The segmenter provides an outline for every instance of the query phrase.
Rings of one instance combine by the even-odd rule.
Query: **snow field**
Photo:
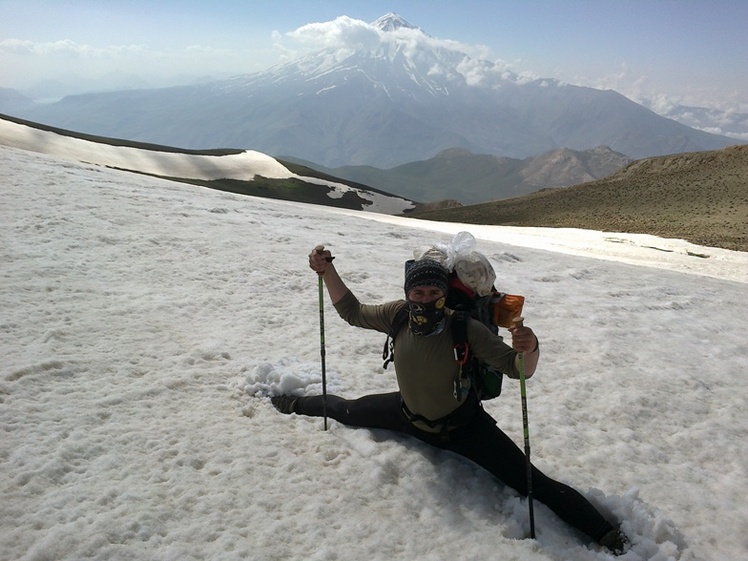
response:
[[[317,278],[307,267],[307,254],[317,243],[328,245],[346,282],[363,302],[401,297],[402,262],[420,245],[452,238],[445,227],[227,194],[0,147],[2,176],[0,213],[0,347],[5,357],[0,373],[0,560],[66,559],[168,560],[203,559],[429,559],[603,560],[609,558],[536,502],[537,541],[524,539],[529,529],[526,501],[464,460],[387,432],[349,429],[334,422],[324,433],[321,420],[278,414],[267,397],[279,392],[320,392]],[[489,233],[454,224],[473,233],[496,269],[501,290],[526,295],[525,320],[540,336],[542,356],[537,374],[527,383],[533,461],[549,474],[574,486],[619,520],[634,544],[622,560],[720,560],[745,557],[748,516],[739,491],[748,488],[746,439],[747,293],[741,254],[713,252],[725,261],[722,277],[712,261],[701,275],[685,268],[685,252],[649,265],[660,252],[640,244],[611,242],[609,255],[582,256],[572,232],[549,232],[545,244],[556,247],[569,234],[568,252],[532,247],[538,232],[521,241],[516,230],[494,227]],[[344,325],[325,298],[328,390],[347,397],[395,389],[394,374],[381,368],[382,335]],[[518,386],[507,379],[502,396],[485,406],[517,443],[522,442]]]

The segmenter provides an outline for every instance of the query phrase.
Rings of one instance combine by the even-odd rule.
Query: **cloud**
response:
[[[600,76],[577,75],[572,77],[564,76],[563,80],[567,83],[574,85],[613,90],[661,115],[672,117],[677,111],[680,116],[680,108],[684,106],[710,109],[726,114],[725,120],[732,122],[731,114],[736,112],[743,113],[748,112],[748,105],[744,100],[744,92],[730,92],[708,83],[691,83],[677,88],[677,93],[673,93],[675,87],[662,79],[655,80],[649,75],[632,71],[629,65],[624,63],[617,71]],[[716,130],[710,130],[709,132],[721,133]]]
[[[438,52],[438,61],[425,61],[429,68],[428,74],[448,76],[456,68],[470,86],[484,84],[489,80],[528,81],[528,75],[519,76],[510,71],[511,65],[500,59],[492,59],[490,49],[483,45],[468,45],[452,40],[437,39],[419,29],[403,27],[389,31],[384,31],[366,22],[346,16],[342,16],[328,22],[309,23],[284,34],[277,32],[273,34],[274,45],[284,61],[292,60],[321,49],[329,49],[336,52],[335,59],[340,60],[357,50],[366,50],[370,52],[401,52],[417,61],[427,46],[429,51]]]
[[[286,33],[286,36],[295,40],[309,49],[331,48],[354,48],[375,49],[383,40],[381,31],[362,21],[353,19],[347,16],[341,16],[330,22],[312,23],[304,25],[293,31]]]
[[[68,40],[62,40],[54,42],[38,43],[27,40],[13,39],[7,39],[0,42],[0,51],[5,53],[26,56],[42,56],[59,54],[69,56],[77,56],[89,54],[94,50],[90,47],[85,45],[79,45],[72,41]]]
[[[282,34],[275,32],[274,37],[276,46],[288,53],[292,50],[283,42],[284,37],[293,40],[298,50],[313,51],[325,48],[348,50],[364,50],[375,51],[384,46],[397,45],[407,54],[413,54],[419,45],[426,43],[433,48],[442,48],[465,52],[476,51],[476,47],[467,46],[455,41],[435,39],[419,29],[401,28],[390,31],[383,31],[366,22],[345,16],[341,16],[332,21],[312,23],[304,25],[295,30]],[[479,49],[485,52],[485,47]]]
[[[139,87],[158,87],[190,82],[208,75],[222,76],[240,73],[234,69],[255,58],[234,51],[196,44],[182,48],[165,50],[152,49],[144,45],[110,45],[97,47],[68,40],[49,42],[38,42],[16,39],[0,40],[0,68],[2,68],[2,86],[20,89],[33,88],[40,82],[53,79],[70,86],[58,95],[94,90],[125,88],[133,84]],[[132,76],[132,84],[113,78],[118,74]],[[75,87],[71,81],[70,76],[75,76],[79,83]]]
[[[0,41],[0,52],[9,54],[28,55],[38,54],[36,44],[30,41],[15,39],[8,39],[6,40]]]
[[[97,58],[106,58],[144,53],[146,49],[141,45],[108,46],[101,48],[97,48],[87,45],[77,43],[68,39],[52,42],[36,42],[11,38],[0,42],[0,53],[25,56],[51,56]]]

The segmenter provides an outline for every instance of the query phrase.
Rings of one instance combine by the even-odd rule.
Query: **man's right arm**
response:
[[[328,291],[331,300],[341,318],[350,324],[359,327],[376,330],[385,333],[389,332],[398,309],[402,307],[404,301],[400,300],[374,305],[361,304],[337,273],[330,252],[318,245],[309,256],[309,265],[316,273],[321,274]]]

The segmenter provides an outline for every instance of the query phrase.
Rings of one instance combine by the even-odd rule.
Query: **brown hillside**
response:
[[[447,210],[413,213],[413,218],[481,224],[548,227],[566,227],[648,234],[671,238],[682,238],[697,244],[748,252],[748,145],[738,145],[715,151],[690,153],[638,160],[605,179],[561,189],[547,189],[522,197]]]

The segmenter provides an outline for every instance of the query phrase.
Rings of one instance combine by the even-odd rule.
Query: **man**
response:
[[[392,430],[409,435],[436,447],[454,452],[478,464],[522,495],[527,496],[526,460],[523,453],[482,408],[474,391],[464,395],[456,391],[455,380],[459,378],[459,366],[455,359],[451,329],[453,312],[445,307],[449,271],[438,262],[427,259],[418,260],[406,269],[404,287],[406,299],[375,305],[361,304],[338,275],[329,251],[314,249],[309,256],[309,266],[322,276],[332,302],[340,316],[352,325],[389,333],[398,310],[404,306],[408,308],[408,328],[400,330],[395,339],[394,362],[399,391],[385,394],[368,395],[351,401],[330,394],[325,404],[327,414],[338,422],[351,426]],[[577,491],[548,477],[534,467],[532,471],[533,495],[565,521],[615,553],[623,553],[626,537],[612,525]],[[523,326],[511,329],[511,347],[479,321],[470,320],[467,326],[467,338],[472,354],[512,378],[519,378],[519,352],[524,354],[525,377],[530,377],[535,371],[539,357],[539,342],[531,328]],[[324,410],[322,396],[301,397],[275,396],[271,401],[281,412],[322,417]]]

